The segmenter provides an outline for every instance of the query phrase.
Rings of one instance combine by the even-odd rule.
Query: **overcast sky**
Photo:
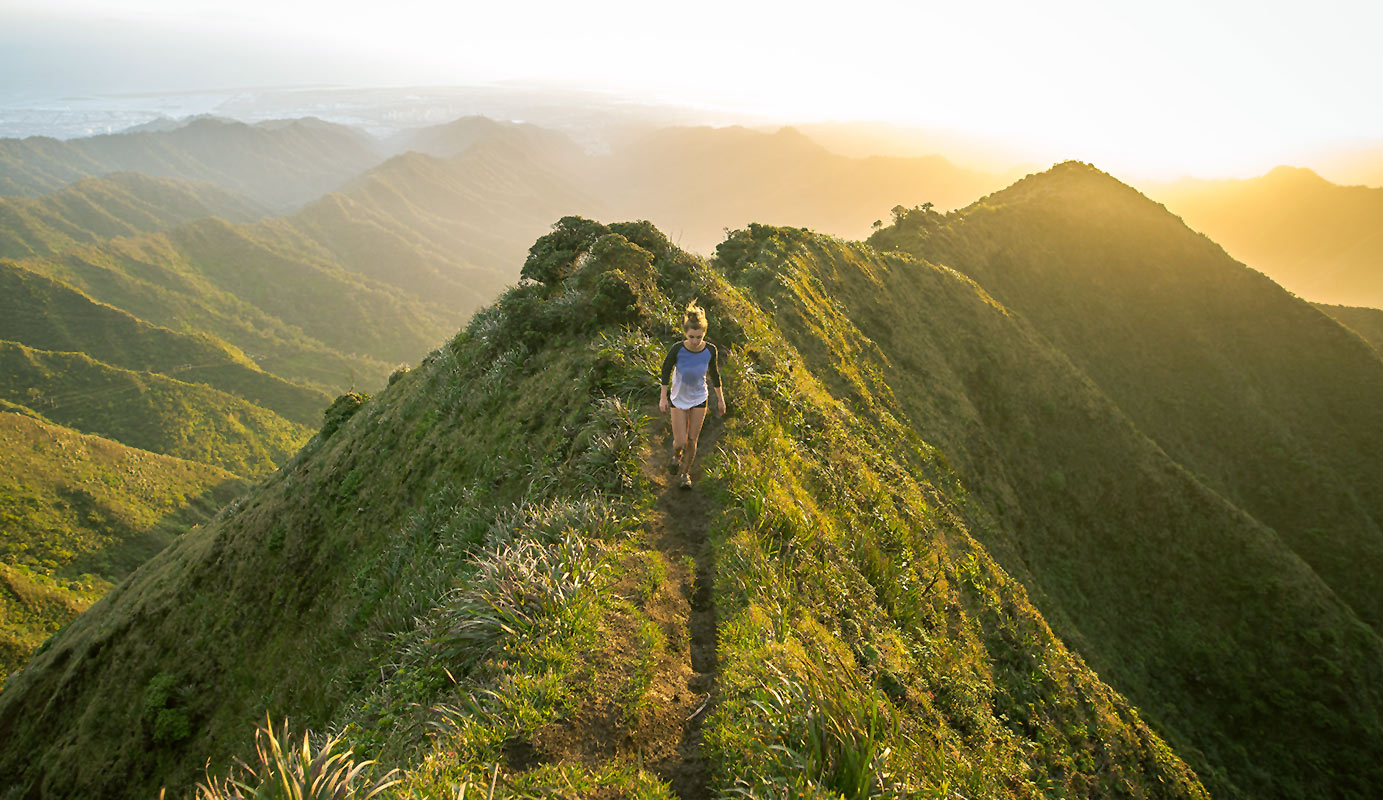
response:
[[[1284,153],[1345,141],[1383,140],[1383,105],[1378,99],[1383,67],[1383,2],[1174,0],[1139,3],[1073,0],[932,3],[873,0],[845,3],[702,0],[688,4],[618,1],[441,3],[412,0],[234,0],[0,0],[0,96],[12,100],[66,92],[103,92],[324,83],[358,85],[460,84],[507,79],[562,81],[574,86],[614,89],[661,101],[746,108],[792,120],[876,119],[950,127],[1015,138],[1058,155],[1141,167],[1233,172],[1276,163]]]

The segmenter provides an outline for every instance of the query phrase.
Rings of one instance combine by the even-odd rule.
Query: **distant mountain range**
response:
[[[1242,180],[1191,180],[1144,186],[1145,191],[1226,249],[1235,258],[1267,274],[1273,280],[1309,301],[1383,308],[1383,188],[1334,185],[1308,169],[1283,166],[1257,178]]]
[[[875,125],[816,124],[767,132],[744,128],[672,127],[614,139],[607,153],[591,154],[557,130],[472,116],[379,139],[351,128],[310,118],[248,124],[206,115],[109,135],[62,141],[39,138],[0,140],[0,193],[32,195],[58,189],[79,177],[129,169],[152,176],[207,181],[248,200],[202,197],[207,212],[234,221],[291,212],[312,201],[318,213],[333,203],[317,199],[326,192],[349,195],[363,173],[409,151],[442,160],[470,159],[471,167],[445,167],[431,160],[389,166],[389,221],[355,219],[348,229],[318,230],[328,243],[352,241],[336,247],[338,257],[361,253],[358,228],[384,224],[411,253],[432,244],[429,234],[450,229],[444,241],[458,253],[426,256],[512,276],[512,265],[547,218],[536,211],[561,206],[560,213],[651,219],[687,249],[708,253],[727,230],[751,220],[803,226],[846,238],[866,237],[874,221],[887,221],[889,209],[931,203],[940,211],[957,207],[1012,182],[1018,170],[964,170],[939,155],[867,156],[868,152],[918,153],[918,131]],[[1192,180],[1142,184],[1142,188],[1242,260],[1311,301],[1378,307],[1383,305],[1383,256],[1377,233],[1383,189],[1334,186],[1307,170],[1283,168],[1251,180]],[[462,180],[443,191],[453,196],[437,209],[412,200]],[[964,147],[936,133],[924,139],[943,152]],[[186,206],[187,220],[196,215],[196,204]],[[346,217],[375,211],[341,210]],[[447,302],[464,302],[453,289]],[[486,166],[479,151],[490,150]],[[494,296],[487,286],[479,299]]]
[[[281,213],[336,187],[381,160],[372,138],[348,127],[310,118],[264,122],[253,125],[212,117],[200,117],[166,130],[119,133],[67,140],[38,137],[0,140],[0,194],[32,196],[57,190],[85,176],[97,176],[120,171],[139,172],[152,177],[203,180],[250,197]]]

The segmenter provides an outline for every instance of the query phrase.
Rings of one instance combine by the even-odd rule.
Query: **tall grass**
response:
[[[310,734],[305,731],[300,742],[290,733],[286,719],[278,729],[266,716],[266,725],[257,729],[255,735],[255,764],[239,761],[229,776],[219,780],[210,778],[197,786],[195,800],[368,800],[379,795],[398,782],[392,770],[376,780],[369,777],[373,761],[353,761],[351,750],[340,750],[340,737],[329,738],[318,747],[312,746]]]

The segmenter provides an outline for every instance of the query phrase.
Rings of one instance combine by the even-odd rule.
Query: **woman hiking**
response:
[[[686,305],[683,320],[684,340],[673,344],[662,363],[660,411],[666,414],[670,409],[673,435],[673,452],[669,469],[679,474],[681,488],[691,488],[690,470],[697,451],[697,442],[708,406],[710,388],[714,389],[717,413],[722,417],[726,411],[721,385],[716,347],[705,339],[708,326],[705,311],[693,300]],[[675,371],[676,381],[672,380]]]

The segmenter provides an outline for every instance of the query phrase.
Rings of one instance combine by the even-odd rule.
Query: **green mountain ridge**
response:
[[[869,239],[877,248],[901,250],[958,269],[985,287],[999,302],[1025,317],[1099,385],[1150,437],[1209,486],[1271,527],[1368,623],[1383,622],[1383,600],[1374,589],[1374,577],[1383,567],[1383,467],[1373,455],[1383,451],[1383,406],[1367,399],[1383,395],[1383,363],[1358,337],[1263,276],[1231,259],[1222,249],[1134,189],[1085,164],[1070,161],[947,215],[915,213]],[[1063,243],[1066,253],[1055,259],[1043,243]]]
[[[516,141],[485,139],[471,142],[461,154],[445,158],[411,152],[394,157],[334,192],[304,207],[288,221],[314,238],[346,268],[419,296],[433,299],[468,312],[491,300],[518,276],[511,265],[521,262],[528,243],[547,230],[551,219],[573,212],[598,216],[605,205],[581,192],[563,175],[544,165],[546,155]]]
[[[1084,164],[1064,163],[948,215],[906,208],[867,245],[761,224],[730,234],[709,265],[679,250],[648,222],[601,225],[568,216],[531,247],[522,282],[374,398],[341,397],[305,449],[216,520],[181,537],[54,638],[0,693],[0,778],[14,796],[178,793],[251,752],[250,727],[265,716],[341,735],[357,756],[403,772],[391,796],[451,797],[502,783],[504,796],[672,797],[707,791],[765,796],[849,796],[1366,797],[1381,778],[1383,649],[1363,582],[1374,557],[1374,420],[1382,363],[1359,337],[1239,264],[1143,195]],[[650,420],[658,366],[679,307],[692,296],[708,305],[733,415],[711,427],[690,506],[659,475],[663,423]],[[1282,337],[1304,341],[1274,362]],[[1232,374],[1251,388],[1217,393]]]
[[[242,476],[261,476],[283,461],[310,435],[310,431],[250,402],[202,384],[187,383],[152,372],[136,372],[106,365],[83,354],[36,350],[14,342],[0,341],[0,398],[35,410],[51,421],[137,448],[220,467]]]
[[[359,380],[382,380],[393,357],[427,347],[440,329],[437,312],[384,286],[373,285],[337,267],[314,243],[279,223],[237,227],[211,217],[162,233],[107,240],[102,244],[71,249],[52,259],[25,259],[19,266],[69,284],[95,300],[114,306],[150,323],[185,332],[211,334],[238,348],[264,369],[291,381],[340,389],[352,374]],[[335,337],[338,333],[344,341],[330,348],[317,336]]]
[[[1383,355],[1383,310],[1371,308],[1341,306],[1313,303],[1315,307],[1356,333]]]
[[[120,172],[101,177],[86,177],[52,193],[33,198],[0,197],[0,257],[20,259],[35,256],[51,256],[76,245],[93,243],[103,239],[157,231],[206,216],[218,216],[233,222],[250,222],[264,215],[266,210],[249,200],[232,194],[211,184],[180,180],[152,178],[136,172]]]
[[[244,354],[205,334],[184,334],[144,322],[123,311],[95,301],[71,287],[8,262],[0,261],[0,339],[13,341],[40,350],[83,353],[98,361],[126,370],[155,372],[186,382],[202,383],[256,403],[299,424],[316,425],[331,398],[322,392],[298,386],[259,370]]]
[[[68,248],[48,257],[22,259],[20,266],[67,283],[93,298],[157,325],[215,336],[238,348],[267,371],[289,380],[330,389],[378,385],[395,362],[411,360],[437,343],[473,310],[517,277],[511,267],[495,268],[521,259],[526,243],[546,230],[547,220],[576,208],[592,214],[601,211],[599,204],[565,184],[532,153],[500,141],[480,142],[448,161],[415,153],[395,157],[291,215],[238,226],[208,216],[165,229]]]
[[[513,289],[422,365],[316,437],[299,456],[218,522],[187,534],[64,630],[0,695],[0,726],[18,745],[0,761],[0,775],[24,792],[143,794],[162,784],[185,786],[201,767],[183,754],[243,750],[246,725],[267,706],[316,725],[343,724],[359,750],[408,767],[413,789],[448,796],[497,762],[509,787],[584,785],[590,797],[623,784],[634,797],[669,797],[658,768],[583,746],[586,720],[607,702],[635,702],[688,647],[685,621],[660,634],[648,616],[688,589],[656,577],[676,570],[642,527],[654,498],[643,465],[650,441],[639,410],[617,399],[625,391],[646,408],[660,348],[648,334],[669,338],[674,298],[695,294],[710,302],[726,352],[729,392],[747,416],[728,421],[708,468],[711,549],[695,580],[710,582],[719,620],[716,703],[702,726],[710,783],[821,797],[853,784],[842,758],[863,758],[862,788],[962,786],[967,793],[1109,792],[1132,785],[1162,796],[1205,796],[1194,776],[1124,702],[1059,643],[1012,582],[969,536],[945,462],[874,401],[875,383],[836,392],[815,378],[766,313],[720,275],[681,253],[646,224],[560,226],[529,261],[547,282]],[[449,586],[463,594],[523,552],[556,560],[563,602],[533,605],[491,637],[475,606],[444,600]],[[800,709],[769,689],[824,694],[872,743],[846,739],[813,761]],[[454,734],[425,736],[430,704],[461,702],[483,689],[499,703],[457,707]],[[653,745],[668,726],[653,710],[623,712],[615,727]],[[184,656],[175,668],[144,660],[174,640]],[[602,639],[638,654],[626,675]],[[504,755],[523,746],[536,751],[536,764]],[[642,583],[645,601],[620,599]],[[574,740],[561,737],[565,719],[577,726]],[[150,702],[164,724],[140,717]],[[141,734],[106,738],[106,726]],[[592,257],[562,279],[584,249]],[[851,352],[832,337],[833,356]],[[62,664],[83,665],[64,679]]]
[[[210,519],[214,512],[246,488],[246,482],[218,468],[126,447],[116,442],[82,434],[41,420],[36,413],[0,401],[0,451],[5,452],[5,469],[0,471],[0,516],[5,534],[0,550],[0,681],[20,667],[40,644],[185,530]]]

